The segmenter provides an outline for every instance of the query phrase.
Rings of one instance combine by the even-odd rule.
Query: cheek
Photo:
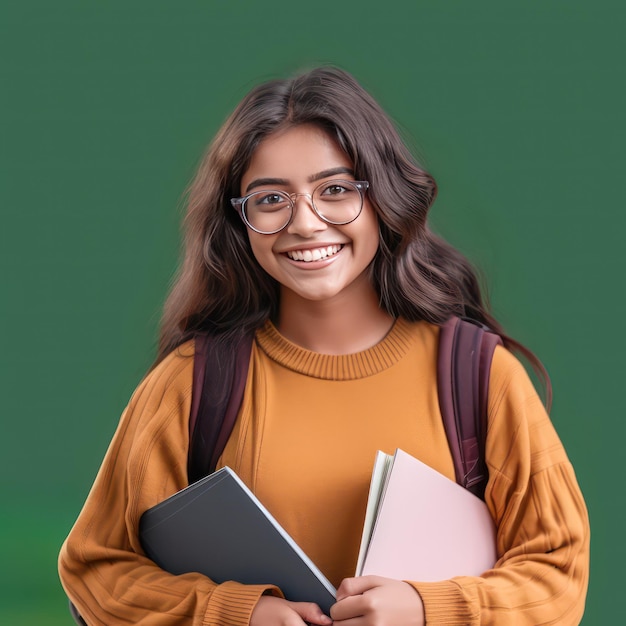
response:
[[[249,241],[254,256],[258,264],[267,272],[271,274],[271,261],[274,255],[272,251],[273,243],[273,237],[266,235],[260,235],[256,233],[249,233]]]
[[[371,208],[364,216],[366,219],[361,225],[361,234],[363,254],[367,256],[372,261],[378,251],[380,242],[380,234],[377,217]]]

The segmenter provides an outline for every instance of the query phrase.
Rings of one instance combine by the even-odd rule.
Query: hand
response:
[[[262,595],[257,603],[251,615],[250,626],[303,626],[307,623],[319,626],[331,626],[332,620],[324,614],[317,604],[304,602],[291,602],[282,598],[266,595]]]
[[[416,590],[407,583],[397,580],[376,576],[364,576],[360,577],[344,579],[337,590],[337,602],[331,609],[330,613],[335,625],[351,626],[424,626],[425,622],[424,608],[420,597]]]

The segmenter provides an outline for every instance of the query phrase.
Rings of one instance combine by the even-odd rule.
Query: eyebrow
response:
[[[308,182],[314,182],[333,176],[340,174],[345,174],[354,177],[354,172],[350,167],[341,166],[340,167],[332,168],[319,172],[308,177]],[[289,186],[289,180],[281,178],[258,178],[250,182],[246,188],[245,192],[247,193],[256,187],[272,185],[283,186]]]

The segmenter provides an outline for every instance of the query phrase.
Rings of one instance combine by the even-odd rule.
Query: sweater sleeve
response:
[[[198,572],[175,576],[162,570],[143,554],[138,533],[140,516],[143,512],[187,485],[186,465],[193,356],[193,344],[185,344],[166,359],[146,377],[134,394],[122,417],[83,509],[62,548],[59,557],[59,574],[66,592],[88,625],[139,624],[235,626],[248,624],[251,612],[262,593],[281,594],[278,589],[270,585],[245,585],[229,582],[218,585]]]
[[[582,618],[588,581],[589,555],[589,528],[587,511],[571,465],[547,414],[522,365],[506,349],[498,348],[494,356],[490,380],[487,445],[486,456],[490,475],[485,498],[497,527],[497,564],[480,577],[459,577],[446,581],[429,583],[411,582],[423,600],[427,625],[477,625],[506,624],[512,626],[534,626],[538,624],[558,624],[562,626],[578,624]]]

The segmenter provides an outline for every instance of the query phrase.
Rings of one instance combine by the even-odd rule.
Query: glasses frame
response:
[[[356,220],[362,212],[364,202],[365,194],[369,187],[369,181],[355,181],[343,179],[333,179],[322,182],[314,188],[311,193],[289,193],[281,190],[271,189],[258,190],[239,198],[231,198],[230,203],[238,212],[241,218],[248,228],[259,234],[271,235],[279,232],[285,229],[292,222],[295,215],[296,201],[298,196],[305,196],[309,198],[311,207],[318,218],[327,223],[333,225],[346,225]],[[324,186],[334,184],[348,184],[356,187],[360,195],[361,201],[359,210],[355,216],[349,220],[345,221],[333,221],[323,216],[318,210],[313,199],[313,197],[318,189]],[[281,228],[270,231],[262,231],[254,227],[249,221],[246,214],[245,207],[246,202],[253,196],[261,193],[275,193],[287,198],[289,200],[290,214],[288,221]]]

